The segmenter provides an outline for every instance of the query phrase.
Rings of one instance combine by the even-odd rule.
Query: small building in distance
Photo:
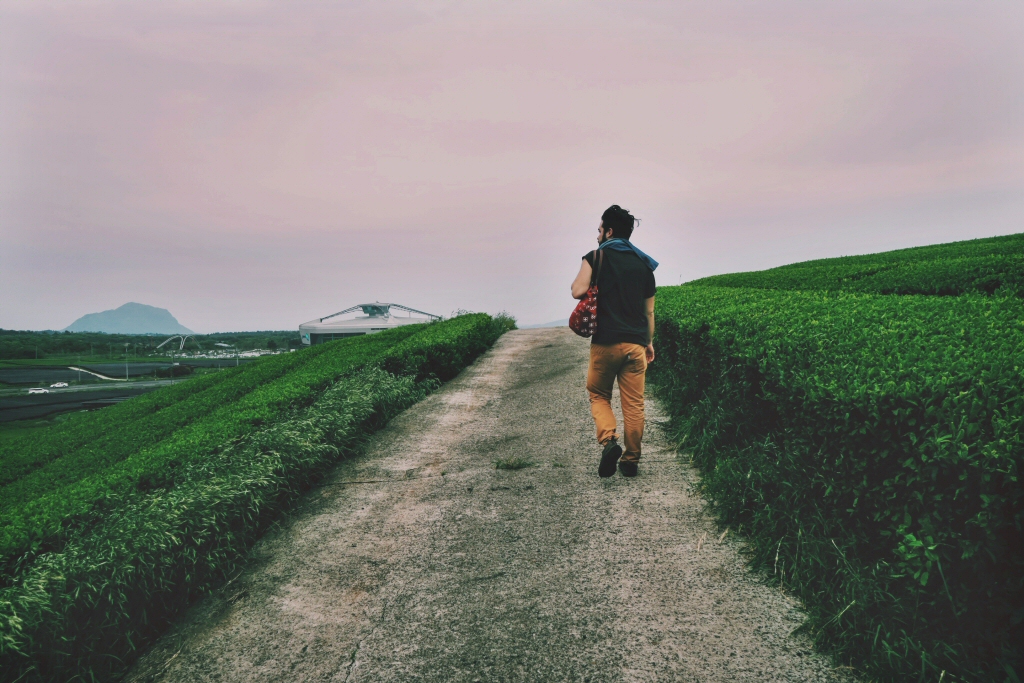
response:
[[[369,334],[405,325],[423,323],[440,319],[440,316],[427,313],[393,303],[374,302],[358,305],[333,314],[304,323],[298,327],[303,346],[315,345],[338,339]],[[350,319],[340,319],[341,316],[361,310],[363,314]]]

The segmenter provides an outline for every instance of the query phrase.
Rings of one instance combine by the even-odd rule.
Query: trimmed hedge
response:
[[[136,420],[150,414],[156,413],[189,397],[227,380],[230,370],[202,376],[187,382],[181,382],[121,403],[102,411],[73,413],[66,416],[65,420],[43,430],[14,438],[0,445],[0,486],[4,486],[62,456],[97,440],[109,435],[112,426],[128,420]]]
[[[237,426],[237,415],[250,427],[245,433],[208,423],[212,436],[198,433],[179,441],[176,436],[144,459],[145,467],[111,468],[128,475],[121,482],[138,482],[140,470],[164,463],[163,477],[147,486],[111,486],[102,500],[102,512],[81,517],[67,532],[59,550],[41,554],[20,565],[0,594],[0,679],[65,680],[72,676],[103,679],[116,676],[134,656],[195,598],[241,568],[247,548],[281,509],[342,454],[351,453],[366,435],[474,359],[512,325],[510,319],[474,314],[420,327],[410,338],[390,343],[386,333],[327,344],[319,359],[236,401],[235,409],[210,415]],[[402,377],[381,368],[384,364],[401,369]],[[172,442],[183,450],[167,450]]]
[[[1024,297],[1024,235],[1007,236],[895,251],[863,256],[835,258],[794,264],[763,271],[719,275],[701,279],[688,284],[704,286],[739,287],[765,289],[845,291],[881,294],[915,294],[956,296],[967,293],[994,294]]]
[[[651,379],[674,419],[675,434],[704,473],[701,486],[724,522],[749,534],[752,559],[806,601],[817,640],[824,648],[886,680],[927,678],[1004,680],[1008,671],[1022,672],[1020,645],[1024,640],[1024,492],[1018,479],[1024,455],[1024,303],[1017,298],[893,296],[686,286],[659,289],[656,315],[659,358],[650,368]]]
[[[275,418],[283,410],[316,394],[322,387],[356,365],[364,364],[418,331],[418,326],[408,326],[346,341],[345,353],[331,352],[330,344],[267,359],[210,376],[229,375],[219,382],[205,382],[194,391],[175,391],[183,384],[159,390],[138,400],[150,399],[138,407],[131,406],[135,399],[122,404],[132,410],[117,410],[121,405],[87,416],[95,418],[57,430],[58,436],[44,437],[35,452],[37,459],[50,458],[50,462],[0,488],[0,566],[8,568],[37,552],[59,547],[67,528],[77,516],[103,514],[105,498],[123,488],[165,486],[178,465]],[[59,452],[60,438],[71,432],[80,447]]]
[[[97,452],[107,453],[112,462],[144,445],[149,445],[196,419],[206,416],[210,410],[250,391],[256,386],[277,377],[325,352],[325,346],[316,346],[302,351],[266,357],[240,367],[233,367],[168,386],[101,411],[73,413],[61,423],[0,445],[0,486],[4,486],[64,456],[80,452],[83,447],[90,445],[93,452],[86,460],[91,461]],[[10,500],[12,493],[0,488],[0,501]],[[125,433],[117,428],[128,423],[135,425],[130,433]],[[108,454],[111,448],[122,452],[115,455]],[[403,338],[414,331],[404,329]]]
[[[514,326],[512,319],[502,316],[493,319],[485,314],[470,314],[457,317],[440,324],[428,325],[415,336],[395,344],[385,352],[376,364],[395,375],[412,376],[418,380],[437,379],[443,382],[452,379],[478,356],[492,346],[498,336]]]
[[[949,258],[978,258],[1003,255],[1024,255],[1024,233],[916,247],[872,254],[827,258],[793,264],[794,267],[807,267],[831,264],[852,265],[879,263],[887,263],[932,262]]]

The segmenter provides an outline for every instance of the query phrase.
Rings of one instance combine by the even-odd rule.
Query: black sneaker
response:
[[[624,461],[619,461],[618,466],[619,470],[624,477],[635,477],[638,473],[638,464],[634,462]]]
[[[603,451],[598,471],[599,476],[603,478],[611,477],[615,472],[616,464],[622,453],[622,448],[617,443],[616,439],[614,437],[605,444]]]

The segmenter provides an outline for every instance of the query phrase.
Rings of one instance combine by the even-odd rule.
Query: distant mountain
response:
[[[168,310],[137,303],[127,303],[116,309],[84,315],[64,329],[74,332],[95,332],[129,334],[189,334],[193,332],[180,324]]]
[[[561,327],[568,326],[569,322],[568,318],[559,320],[546,323],[518,326],[522,329],[532,329],[554,327]]]

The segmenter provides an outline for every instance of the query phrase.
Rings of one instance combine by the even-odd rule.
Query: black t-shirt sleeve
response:
[[[648,270],[648,275],[644,284],[644,300],[655,296],[656,292],[656,288],[655,279],[653,271]]]
[[[593,269],[594,265],[594,260],[595,252],[591,251],[583,256],[583,260],[587,261]]]

